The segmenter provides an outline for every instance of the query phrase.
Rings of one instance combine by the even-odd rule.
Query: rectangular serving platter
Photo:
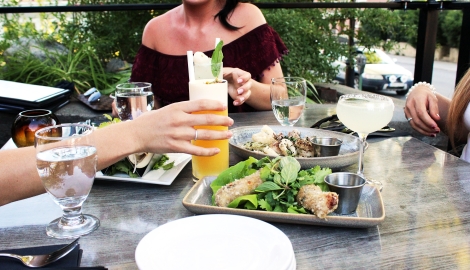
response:
[[[210,187],[211,183],[216,177],[208,177],[200,180],[193,186],[183,199],[183,205],[190,211],[196,214],[230,214],[247,216],[270,222],[275,222],[300,224],[338,227],[361,228],[373,227],[380,224],[385,218],[384,206],[380,192],[372,186],[365,185],[362,192],[358,207],[355,213],[348,215],[338,215],[334,213],[329,214],[326,219],[320,219],[314,215],[306,214],[296,214],[272,212],[257,210],[238,209],[213,206],[211,203],[212,191]]]

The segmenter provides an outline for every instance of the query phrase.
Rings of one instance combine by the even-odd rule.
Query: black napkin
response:
[[[336,114],[322,119],[311,126],[311,128],[315,128],[334,131],[346,133],[354,132],[348,129],[345,125],[341,123]],[[368,138],[375,137],[391,137],[410,136],[411,134],[406,131],[398,131],[393,128],[386,126],[378,131],[368,134]],[[357,136],[357,133],[353,133],[353,135]]]
[[[72,267],[76,267],[80,266],[82,251],[79,247],[81,245],[77,245],[71,252],[64,257],[59,260],[44,267],[39,269],[55,268]],[[52,246],[45,246],[26,248],[18,249],[4,250],[0,251],[0,252],[5,253],[12,253],[20,255],[34,255],[47,254],[59,249],[66,245],[54,245]],[[0,257],[0,269],[8,269],[15,270],[32,269],[22,264],[18,259],[4,257]]]

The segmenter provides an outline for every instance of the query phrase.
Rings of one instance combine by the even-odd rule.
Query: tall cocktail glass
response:
[[[271,96],[272,109],[277,120],[283,126],[294,126],[296,122],[300,119],[304,109],[306,100],[307,85],[305,79],[298,77],[282,77],[280,78],[272,78],[271,83]]]
[[[192,167],[194,180],[196,181],[207,176],[216,176],[229,167],[229,144],[227,139],[223,140],[204,140],[199,139],[191,141],[193,144],[199,146],[208,148],[211,147],[215,147],[220,149],[219,153],[213,156],[208,157],[198,156],[192,156]],[[227,105],[228,101],[228,88],[227,81],[215,82],[213,78],[211,79],[202,79],[189,82],[189,92],[190,100],[207,99],[217,100]],[[194,129],[228,130],[228,126],[195,126]],[[229,111],[225,110],[223,111],[206,111],[194,112],[197,114],[215,114],[227,116]]]
[[[63,216],[52,221],[46,228],[47,235],[57,238],[74,238],[88,234],[98,228],[100,224],[99,219],[91,215],[83,215],[81,209],[82,205],[87,198],[93,184],[96,171],[97,156],[93,133],[93,127],[85,124],[64,124],[46,127],[39,130],[35,133],[36,142],[35,140],[37,168],[38,173],[47,192],[51,197],[63,210]]]
[[[357,174],[366,179],[369,184],[374,184],[380,191],[382,188],[382,182],[372,180],[366,178],[363,173],[363,156],[366,139],[369,133],[376,131],[387,125],[392,119],[394,108],[394,102],[389,98],[381,95],[373,94],[350,94],[348,95],[342,95],[338,101],[336,110],[339,120],[348,128],[356,132],[360,139],[358,170]]]

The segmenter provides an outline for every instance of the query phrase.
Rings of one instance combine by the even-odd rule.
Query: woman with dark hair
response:
[[[247,3],[240,3],[236,0],[184,0],[181,5],[149,21],[143,32],[142,44],[135,59],[132,71],[131,81],[143,81],[152,83],[155,100],[156,108],[162,107],[172,103],[189,99],[187,60],[186,51],[201,51],[211,58],[216,38],[220,38],[224,43],[223,50],[224,77],[229,83],[229,112],[242,112],[271,109],[270,98],[270,78],[283,76],[279,61],[288,50],[277,33],[269,26],[260,10],[254,5]]]

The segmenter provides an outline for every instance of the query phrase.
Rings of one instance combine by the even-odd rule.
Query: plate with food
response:
[[[118,181],[132,182],[165,185],[171,185],[174,180],[181,171],[191,159],[191,155],[182,153],[170,153],[161,155],[159,154],[141,153],[139,154],[132,155],[121,161],[101,171],[97,172],[95,178],[98,179]]]
[[[223,172],[217,177],[207,177],[200,180],[193,186],[183,199],[183,205],[190,211],[196,214],[230,214],[247,216],[271,222],[276,222],[325,226],[360,228],[372,227],[381,223],[385,218],[384,206],[380,192],[374,186],[364,185],[359,202],[356,211],[348,215],[339,215],[334,212],[340,199],[335,192],[330,192],[323,180],[325,176],[331,173],[331,169],[318,166],[305,170],[301,169],[297,160],[291,157],[277,157],[273,159],[266,157],[258,159],[252,157],[240,162]]]
[[[297,159],[303,169],[311,168],[317,165],[335,170],[357,163],[359,152],[359,146],[360,140],[356,137],[352,135],[334,131],[309,128],[280,126],[268,126],[248,126],[235,128],[231,130],[233,135],[229,142],[231,151],[243,158],[253,157],[260,159],[267,156],[272,157],[289,155]],[[327,138],[325,137],[338,139],[342,141],[341,147],[338,155],[334,156],[316,156],[311,148],[313,147],[311,141],[314,138]]]

